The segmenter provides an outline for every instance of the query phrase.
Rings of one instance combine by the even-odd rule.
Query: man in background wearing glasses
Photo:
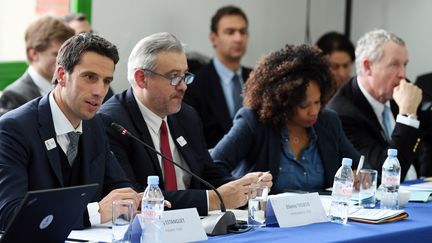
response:
[[[259,172],[249,174],[239,180],[234,180],[212,161],[205,145],[201,121],[196,112],[189,106],[181,102],[188,86],[193,80],[193,74],[189,73],[184,47],[182,43],[174,36],[168,33],[157,33],[142,39],[133,49],[128,61],[128,79],[132,88],[114,96],[103,105],[99,113],[106,125],[111,148],[129,178],[133,183],[136,190],[144,190],[147,185],[147,176],[152,175],[157,175],[162,179],[160,185],[164,193],[165,199],[172,203],[173,209],[195,207],[200,215],[207,215],[209,210],[216,210],[220,208],[220,203],[215,193],[190,175],[154,153],[135,140],[122,135],[110,126],[113,121],[123,126],[126,130],[176,162],[208,181],[218,189],[222,196],[227,208],[236,208],[246,204],[248,187],[251,183],[256,182],[263,173]],[[264,180],[270,187],[272,178],[267,172],[264,176]]]

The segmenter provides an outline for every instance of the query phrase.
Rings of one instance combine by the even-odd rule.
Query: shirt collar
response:
[[[221,80],[226,84],[230,83],[235,73],[236,74],[238,75],[241,80],[242,78],[242,68],[240,68],[235,72],[234,72],[223,64],[216,56],[215,58],[214,56],[213,61],[216,71],[218,74]]]
[[[317,141],[317,135],[314,126],[311,126],[308,130],[310,140],[309,144],[315,144]],[[282,138],[283,139],[286,141],[290,140],[289,139],[289,135],[288,130],[287,128],[283,128],[281,132]]]
[[[382,114],[384,110],[384,107],[387,106],[390,108],[390,101],[388,101],[384,104],[383,104],[370,95],[366,89],[362,86],[361,82],[360,82],[357,80],[358,85],[360,89],[360,90],[367,100],[368,102],[371,106],[378,120],[381,120],[382,118]]]
[[[75,129],[68,119],[66,117],[57,104],[54,98],[53,92],[52,91],[49,95],[49,102],[52,114],[53,122],[55,130],[57,136],[60,135],[66,134],[73,131],[75,132],[82,133],[82,121],[80,121],[79,126]]]
[[[42,76],[30,65],[28,68],[28,73],[36,85],[38,87],[41,94],[43,96],[47,94],[51,91],[53,87],[50,81],[46,79]]]
[[[149,109],[134,95],[135,100],[138,105],[140,111],[147,125],[154,133],[155,134],[159,134],[159,131],[163,120],[166,122],[166,117],[163,119],[158,116]]]

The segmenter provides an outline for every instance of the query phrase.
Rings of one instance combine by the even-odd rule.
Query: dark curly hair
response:
[[[320,88],[321,94],[321,107],[325,106],[334,91],[335,83],[329,68],[329,64],[327,60],[318,48],[308,45],[302,45],[296,46],[290,45],[286,45],[283,49],[269,54],[262,59],[251,74],[245,86],[244,101],[244,105],[250,108],[256,112],[260,121],[266,124],[270,124],[279,128],[285,126],[290,119],[294,116],[295,108],[306,99],[306,89],[311,81],[315,81]]]

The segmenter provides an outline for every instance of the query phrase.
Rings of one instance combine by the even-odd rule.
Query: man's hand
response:
[[[256,183],[270,187],[272,186],[272,176],[270,173],[256,172],[246,174],[243,178],[224,184],[217,189],[221,195],[224,201],[226,208],[237,208],[242,206],[246,204],[248,200],[249,185]],[[213,191],[209,191],[209,211],[213,210],[220,209],[220,202],[215,192]]]
[[[121,189],[117,189],[113,190],[99,202],[99,212],[101,216],[101,223],[105,223],[111,220],[112,218],[112,202],[116,200],[130,200],[134,202],[134,210],[136,211],[141,201],[141,198],[137,192],[136,192],[131,188],[119,188]]]
[[[398,106],[399,108],[399,114],[414,114],[414,116],[417,112],[417,109],[421,101],[422,97],[422,90],[415,85],[411,83],[408,83],[406,80],[402,79],[399,85],[394,88],[393,93],[393,98]]]

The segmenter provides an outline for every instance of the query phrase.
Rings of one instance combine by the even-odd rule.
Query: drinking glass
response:
[[[112,242],[119,243],[131,243],[131,233],[129,227],[133,220],[134,212],[134,202],[129,200],[114,200],[112,204]]]
[[[269,189],[268,187],[260,184],[253,184],[249,186],[248,199],[248,225],[255,227],[261,227],[265,226],[266,212],[266,208],[267,200]]]
[[[359,205],[363,207],[364,208],[374,208],[376,203],[377,180],[377,178],[378,174],[376,170],[370,169],[363,169],[358,173],[360,173],[359,186]]]

